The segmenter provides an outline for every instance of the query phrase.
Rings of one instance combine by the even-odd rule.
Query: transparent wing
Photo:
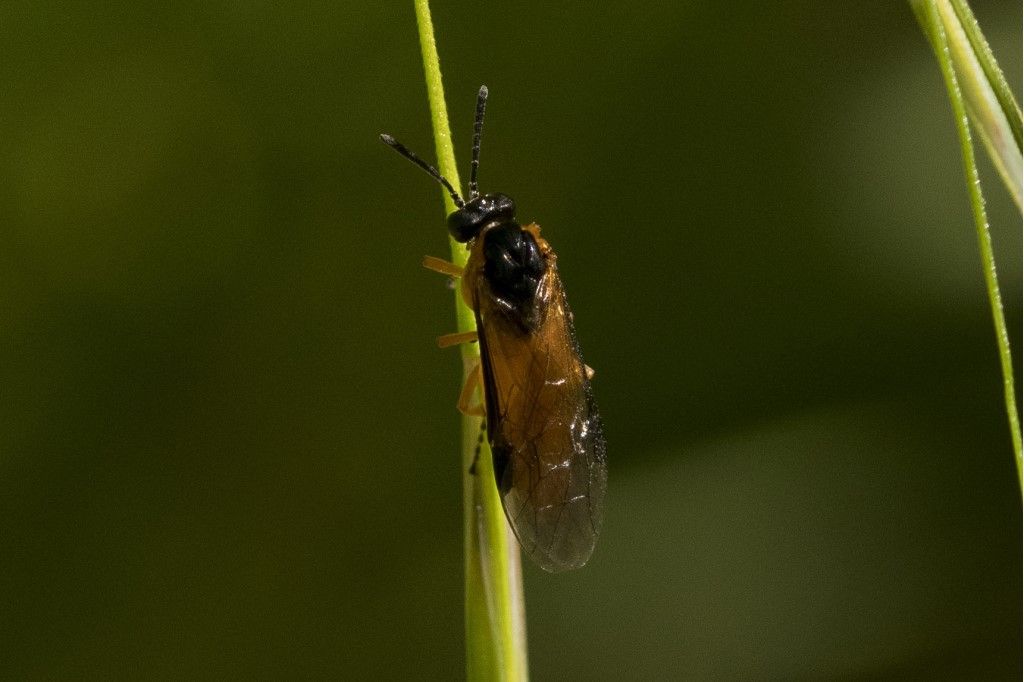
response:
[[[582,567],[592,554],[600,528],[607,475],[604,440],[600,418],[593,399],[560,280],[553,262],[538,289],[539,303],[545,311],[542,324],[534,331],[526,334],[507,319],[497,302],[489,299],[485,286],[478,290],[477,313],[488,415],[488,433],[492,447],[497,483],[507,517],[525,552],[546,570],[556,572]]]

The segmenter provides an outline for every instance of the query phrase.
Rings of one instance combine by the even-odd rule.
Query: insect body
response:
[[[448,229],[456,241],[467,244],[469,255],[465,268],[427,256],[424,266],[461,279],[461,294],[476,316],[477,332],[453,334],[439,338],[441,346],[480,340],[480,363],[469,375],[458,405],[464,413],[485,415],[496,480],[504,511],[525,552],[547,571],[563,571],[581,567],[591,556],[599,530],[607,477],[605,445],[601,422],[590,388],[591,371],[581,359],[570,312],[558,272],[555,254],[535,223],[523,226],[516,220],[514,200],[500,193],[480,195],[476,187],[480,142],[487,91],[483,86],[478,96],[469,198],[466,202],[440,173],[392,138],[383,134],[381,139],[436,178],[448,190],[459,209],[448,216]],[[483,388],[484,407],[469,404],[478,384]]]

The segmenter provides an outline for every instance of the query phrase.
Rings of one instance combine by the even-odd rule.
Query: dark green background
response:
[[[905,2],[804,2],[436,3],[435,18],[457,150],[466,164],[475,88],[492,88],[481,184],[517,198],[521,219],[539,221],[557,252],[610,440],[610,483],[603,537],[587,569],[556,577],[525,567],[531,666],[536,679],[1019,679],[1021,668],[1021,509],[1002,400],[998,362],[949,103],[932,54]],[[5,2],[0,11],[0,676],[6,679],[455,679],[462,675],[461,500],[457,443],[458,353],[436,351],[433,338],[454,328],[451,298],[442,279],[419,268],[422,254],[447,254],[438,187],[376,140],[384,130],[434,158],[412,3],[288,3],[66,4]],[[1021,324],[1021,218],[985,160],[983,172],[1018,368]],[[975,9],[1019,97],[1021,4],[978,0]]]

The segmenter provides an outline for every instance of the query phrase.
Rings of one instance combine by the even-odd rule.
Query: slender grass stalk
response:
[[[465,623],[467,680],[527,680],[527,663],[522,582],[518,545],[508,525],[498,496],[489,446],[482,434],[481,418],[462,416],[462,454],[465,562]],[[456,188],[460,188],[447,114],[440,68],[428,0],[414,0],[439,170]],[[455,293],[457,328],[459,332],[475,330],[475,318],[457,289]],[[479,360],[479,344],[462,344],[463,381]],[[465,265],[467,258],[466,246],[449,238],[453,263]],[[446,216],[456,208],[451,198],[442,190]],[[474,474],[469,473],[480,448]]]
[[[941,20],[950,54],[969,117],[1019,210],[1022,205],[1021,113],[1010,89],[970,9],[965,0],[938,0],[934,3]]]
[[[976,58],[992,88],[1014,136],[1018,150],[1022,149],[1022,113],[1009,85],[992,52],[966,0],[947,0],[946,4],[953,10],[970,44]],[[944,16],[943,19],[947,26],[950,22]]]
[[[973,146],[968,116],[968,108],[958,77],[958,69],[965,78],[972,79],[971,88],[982,90],[984,85],[973,82],[978,73],[987,80],[984,70],[955,66],[958,48],[953,48],[943,19],[957,19],[956,13],[944,15],[941,5],[952,11],[947,0],[911,0],[912,6],[935,52],[951,101],[962,153],[967,186],[977,233],[985,280],[993,318],[1003,375],[1004,396],[1014,451],[1019,483],[1024,491],[1024,467],[1022,463],[1021,429],[1017,411],[1012,359],[999,287],[994,254]]]

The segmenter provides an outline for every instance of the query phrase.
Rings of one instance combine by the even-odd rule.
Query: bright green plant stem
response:
[[[963,0],[935,0],[934,4],[941,20],[950,55],[967,112],[992,161],[1018,208],[1022,206],[1021,114],[1007,83],[967,3]]]
[[[983,72],[987,81],[992,85],[993,92],[1006,118],[1019,151],[1022,147],[1022,117],[1021,110],[1003,73],[999,66],[983,33],[966,0],[944,0],[945,7],[941,7],[944,23],[948,26],[951,22],[947,17],[951,8],[964,33]]]
[[[967,106],[954,63],[954,56],[939,4],[950,5],[946,0],[912,0],[912,5],[924,30],[934,49],[951,101],[963,158],[967,186],[976,228],[984,275],[992,312],[1003,375],[1004,396],[1011,434],[1019,483],[1024,490],[1024,468],[1022,464],[1021,429],[1017,411],[1012,358],[996,271],[995,259],[972,141]],[[973,73],[968,69],[961,69],[962,74]],[[972,87],[980,88],[984,86],[975,83]]]
[[[467,679],[472,680],[527,680],[527,664],[522,583],[518,545],[506,521],[496,487],[490,450],[486,438],[482,438],[482,419],[475,417],[462,416],[462,456],[465,562],[465,624]],[[414,0],[439,169],[455,188],[460,188],[445,101],[440,68],[428,0]],[[464,304],[460,289],[456,288],[455,301],[458,332],[476,329],[473,311]],[[463,381],[479,361],[479,344],[462,344]],[[467,247],[449,238],[453,262],[464,267],[467,259]],[[442,190],[446,216],[456,208],[448,194]],[[475,474],[469,472],[475,461]]]

